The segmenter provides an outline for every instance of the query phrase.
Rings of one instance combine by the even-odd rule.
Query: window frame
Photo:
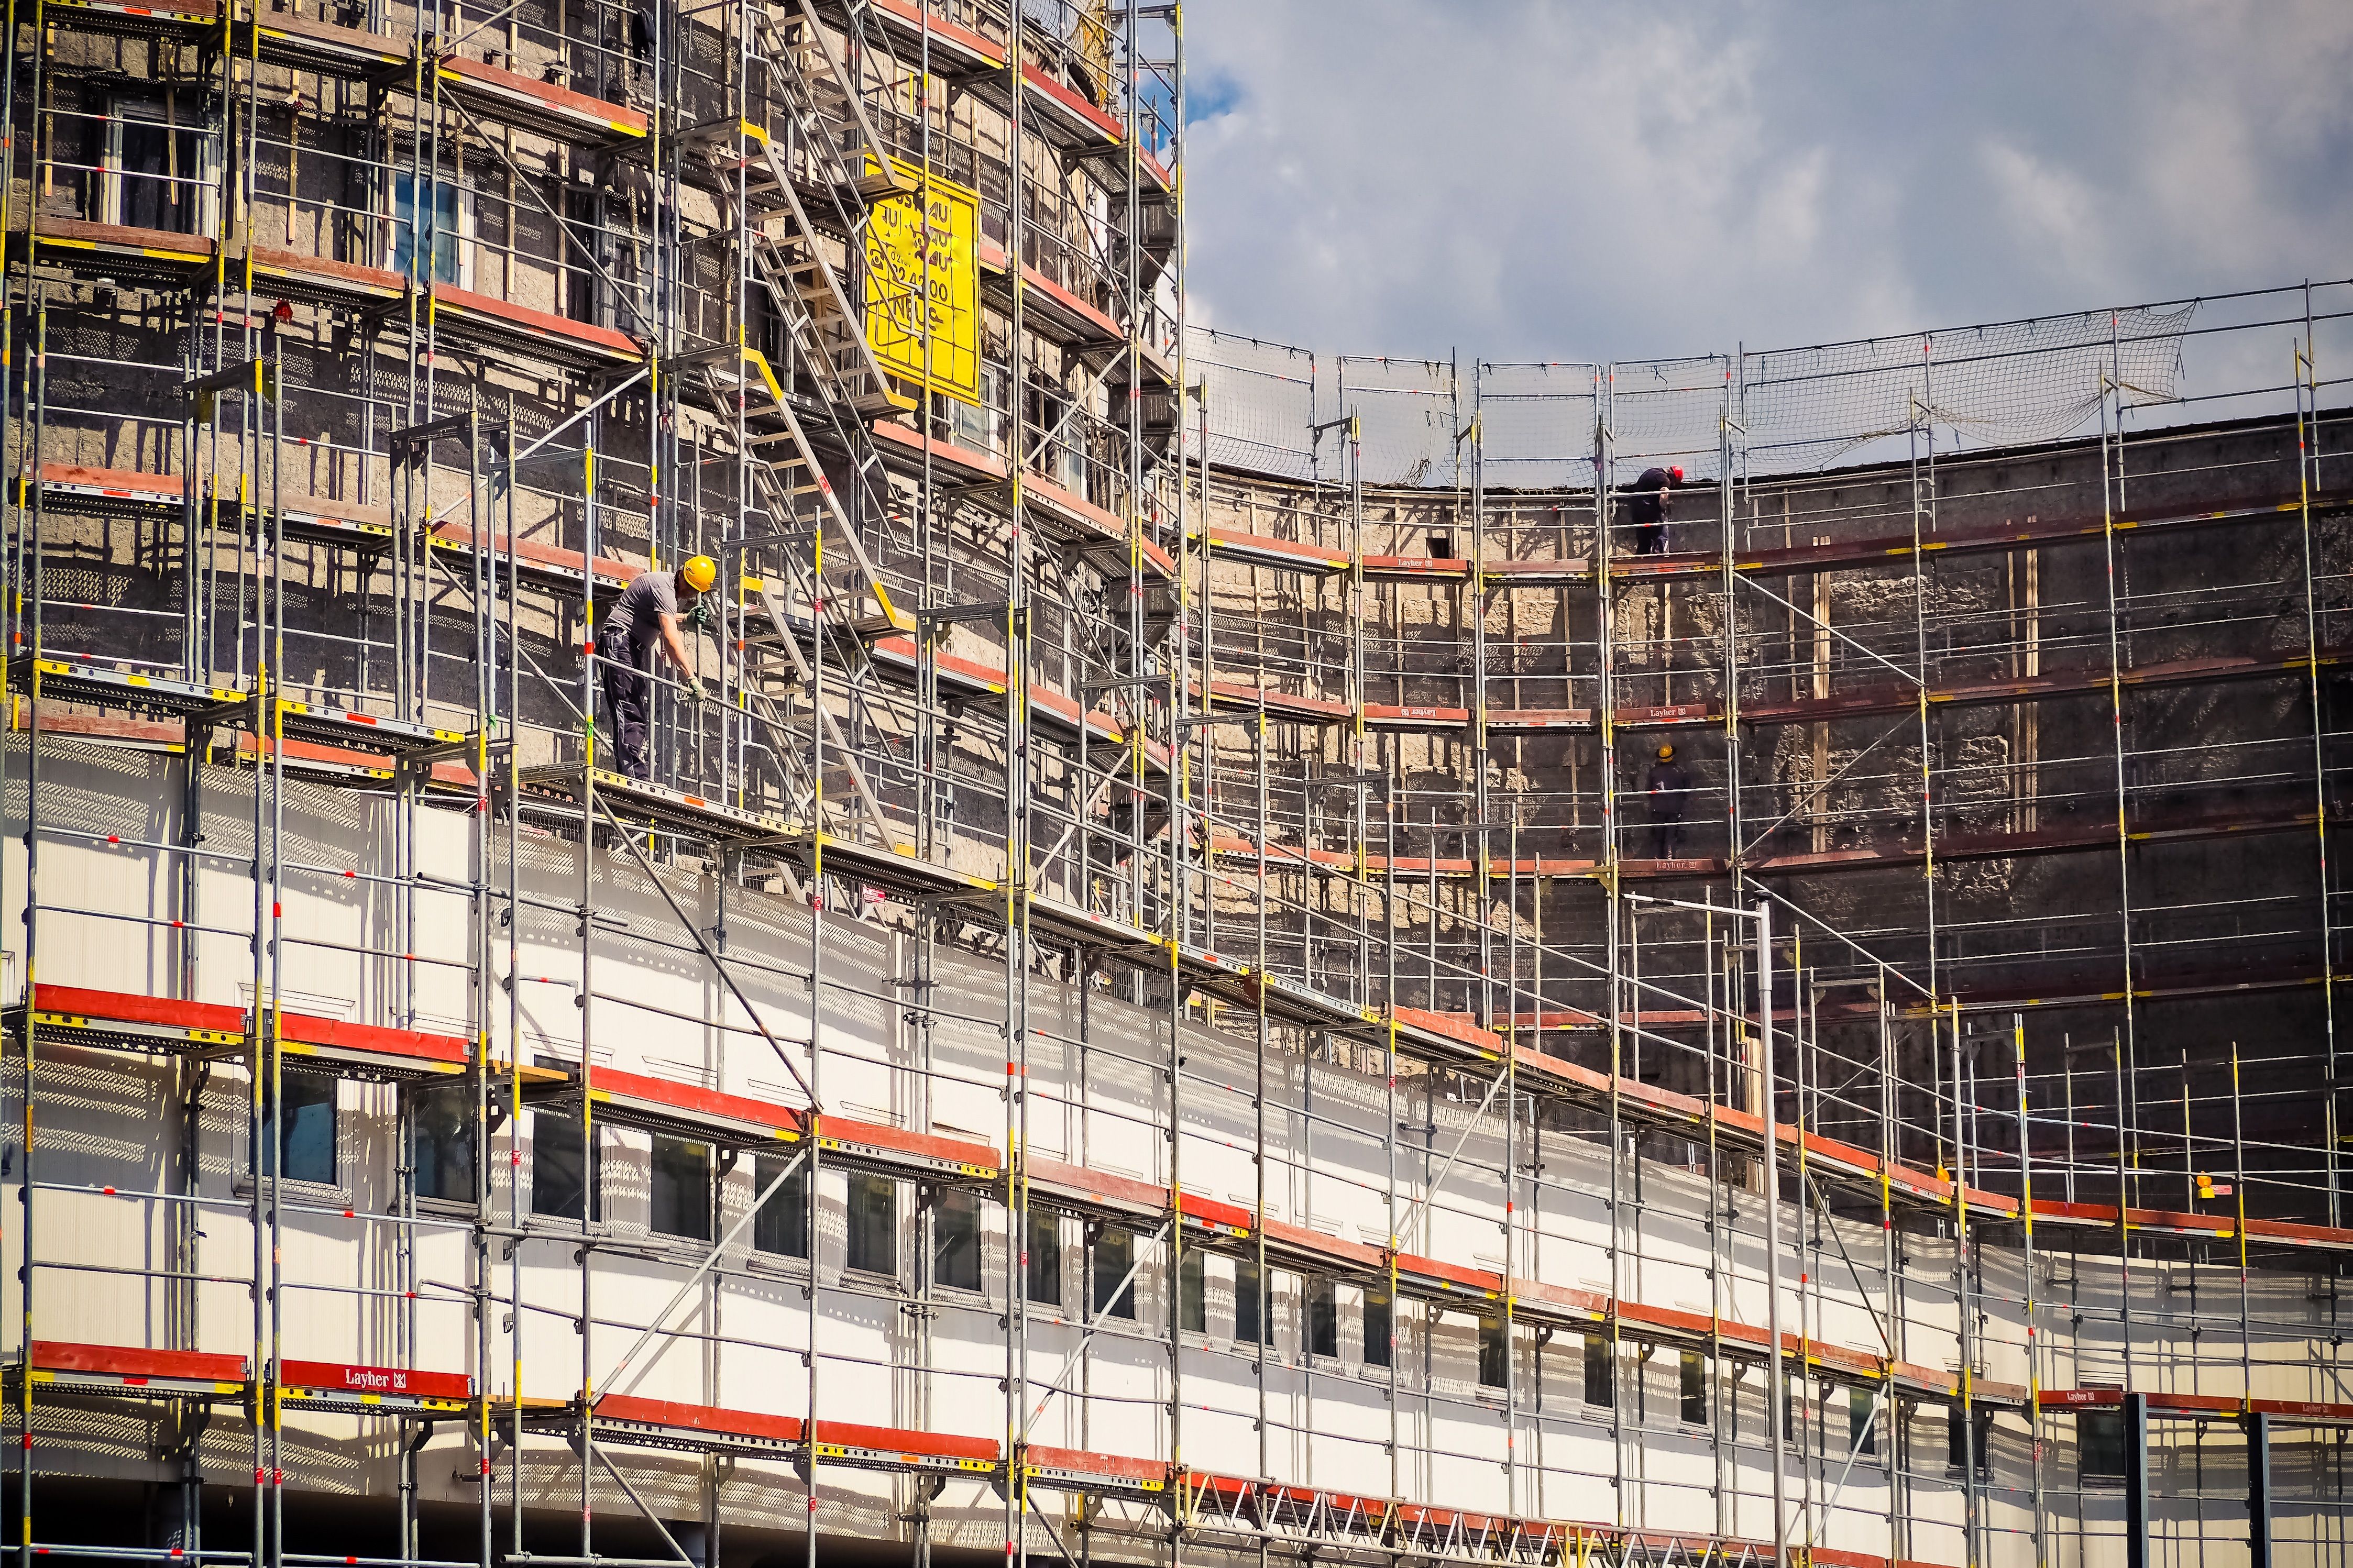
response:
[[[352,1190],[341,1145],[343,1131],[343,1079],[337,1075],[280,1065],[278,1093],[282,1099],[286,1084],[298,1080],[325,1087],[324,1101],[330,1111],[327,1148],[332,1163],[330,1176],[323,1180],[289,1171],[279,1177],[283,1184],[301,1192],[335,1200],[338,1206],[351,1206]],[[271,1179],[272,1173],[262,1163],[264,1150],[271,1148],[271,1101],[266,1087],[259,1123],[250,1126],[241,1118],[238,1123],[240,1141],[247,1144],[238,1174],[237,1190],[250,1194],[259,1183]]]
[[[1114,1298],[1106,1302],[1104,1296],[1136,1267],[1136,1233],[1121,1226],[1105,1226],[1094,1234],[1089,1248],[1088,1264],[1090,1278],[1088,1296],[1091,1321],[1137,1321],[1137,1288],[1141,1281],[1141,1269]],[[1117,1245],[1106,1247],[1116,1237]]]
[[[1480,1390],[1497,1392],[1507,1390],[1511,1383],[1511,1337],[1508,1318],[1502,1310],[1479,1314],[1476,1320],[1476,1379]]]
[[[899,1237],[901,1206],[899,1180],[878,1173],[852,1170],[846,1173],[843,1270],[896,1285],[902,1279]],[[878,1233],[867,1229],[880,1210],[882,1221]]]
[[[929,1278],[934,1287],[977,1295],[984,1292],[987,1278],[983,1225],[983,1207],[979,1193],[968,1187],[945,1186],[935,1189],[930,1202],[931,1210]],[[942,1237],[952,1213],[959,1216],[957,1224],[964,1231],[962,1250],[968,1249],[970,1268],[968,1280],[948,1278],[948,1248]]]
[[[1395,1371],[1396,1338],[1395,1297],[1385,1286],[1367,1286],[1364,1292],[1359,1340],[1363,1365],[1385,1374]]]
[[[757,1200],[781,1169],[798,1162],[792,1174],[754,1214],[749,1227],[748,1253],[754,1261],[771,1268],[808,1263],[810,1226],[809,1201],[810,1170],[808,1157],[759,1152],[753,1159],[751,1199]],[[788,1243],[797,1237],[799,1248],[772,1247],[763,1244],[775,1234],[770,1226],[785,1226],[784,1240]]]
[[[1064,1302],[1063,1258],[1060,1213],[1050,1208],[1030,1205],[1026,1211],[1026,1232],[1023,1238],[1023,1300],[1029,1305],[1062,1309]]]
[[[219,145],[202,124],[165,120],[160,117],[174,112],[168,91],[159,87],[156,90],[121,89],[106,94],[106,114],[100,162],[100,181],[98,221],[123,227],[127,180],[161,178],[187,182],[183,188],[194,194],[191,223],[185,229],[163,231],[208,237],[216,230],[224,166]],[[124,169],[124,132],[132,123],[163,132],[168,147],[178,134],[188,134],[195,144],[196,166],[193,174],[154,174]]]
[[[529,1219],[553,1226],[585,1226],[593,1230],[607,1225],[602,1178],[606,1149],[604,1126],[579,1116],[541,1108],[526,1112],[532,1117],[529,1172],[530,1198]],[[581,1214],[543,1207],[542,1162],[550,1157],[550,1144],[544,1131],[552,1126],[576,1131],[576,1136],[565,1141],[580,1148]]]
[[[1312,1275],[1305,1278],[1303,1293],[1305,1349],[1308,1355],[1334,1362],[1340,1360],[1339,1313],[1336,1279],[1328,1275]]]
[[[647,1168],[647,1229],[649,1236],[705,1246],[713,1240],[712,1205],[714,1180],[713,1148],[709,1142],[664,1132],[650,1133]],[[663,1183],[678,1179],[675,1172],[665,1177],[665,1165],[691,1158],[697,1163],[697,1178],[689,1195],[699,1195],[701,1201],[690,1208],[697,1229],[687,1230],[664,1228]]]
[[[1680,1424],[1688,1428],[1704,1430],[1708,1426],[1708,1383],[1706,1360],[1699,1351],[1686,1350],[1680,1352],[1678,1367],[1678,1415]]]
[[[1584,1337],[1584,1363],[1581,1395],[1582,1405],[1588,1411],[1612,1411],[1616,1408],[1615,1347],[1608,1334],[1588,1334]]]
[[[484,1122],[477,1111],[471,1080],[462,1076],[455,1080],[428,1080],[400,1086],[400,1115],[406,1131],[406,1162],[410,1192],[420,1207],[440,1212],[473,1212],[481,1201],[476,1184],[481,1169],[475,1142],[484,1132]],[[465,1129],[465,1182],[469,1195],[454,1197],[443,1192],[426,1193],[417,1178],[423,1168],[417,1154],[422,1128],[419,1113],[427,1100],[453,1100],[463,1112],[455,1124]],[[447,1163],[437,1158],[434,1168],[438,1172]]]
[[[440,282],[470,292],[474,287],[477,238],[477,202],[474,188],[458,180],[451,172],[436,170],[432,183],[436,192],[448,191],[453,198],[453,278],[440,278],[437,266],[428,266],[415,274],[420,287]],[[410,268],[402,265],[400,230],[404,221],[400,214],[401,193],[406,188],[411,215],[417,210],[416,194],[421,171],[415,166],[385,169],[380,255],[382,269],[406,279],[411,277]],[[414,235],[409,240],[411,267],[418,247]]]
[[[1234,1321],[1233,1342],[1237,1345],[1262,1346],[1272,1352],[1270,1278],[1272,1270],[1261,1268],[1255,1255],[1235,1258],[1232,1294]],[[1244,1302],[1253,1297],[1248,1331],[1245,1331]]]

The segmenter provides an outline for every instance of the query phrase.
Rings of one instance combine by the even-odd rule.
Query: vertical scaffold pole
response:
[[[1772,1540],[1777,1555],[1786,1550],[1789,1536],[1785,1468],[1786,1430],[1786,1380],[1781,1327],[1780,1233],[1777,1114],[1773,1033],[1774,997],[1771,902],[1761,899],[1753,907],[1757,925],[1757,993],[1761,1129],[1763,1144],[1768,1354],[1767,1425],[1772,1510]]]
[[[2318,380],[2314,352],[2311,286],[2304,286],[2305,342],[2295,353],[2298,507],[2308,700],[2312,721],[2316,839],[2324,1036],[2322,1141],[2329,1226],[2340,1226],[2338,1110],[2335,1018],[2334,955],[2324,717],[2317,675],[2321,648],[2312,506],[2318,458]]]

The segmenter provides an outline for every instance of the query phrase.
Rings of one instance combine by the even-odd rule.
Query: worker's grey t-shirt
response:
[[[679,612],[675,574],[667,571],[649,571],[635,576],[616,602],[607,616],[607,629],[626,634],[639,661],[659,637],[663,616],[676,616]]]

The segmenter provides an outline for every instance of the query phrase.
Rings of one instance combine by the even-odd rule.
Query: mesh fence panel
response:
[[[2183,340],[2196,304],[2109,310],[1777,351],[1618,363],[1599,369],[1615,454],[1611,483],[1623,483],[1651,466],[1681,466],[1694,480],[1718,477],[1720,424],[1728,412],[1745,429],[1747,470],[1758,474],[1821,468],[1928,424],[1987,446],[2043,442],[2075,433],[2094,416],[2105,377],[2113,376],[2128,405],[2162,404],[2181,395]],[[1312,426],[1353,412],[1361,421],[1364,483],[1449,489],[1462,482],[1458,431],[1472,415],[1473,395],[1450,363],[1356,355],[1320,361],[1307,351],[1196,328],[1187,333],[1187,354],[1208,388],[1211,464],[1304,479],[1318,474]],[[1594,365],[1566,363],[1482,364],[1475,391],[1489,486],[1537,490],[1589,484],[1595,419]],[[1323,441],[1322,479],[1342,479],[1345,466],[1336,432]],[[1187,432],[1187,457],[1199,458],[1198,432]]]
[[[1454,367],[1447,363],[1343,355],[1337,362],[1338,407],[1358,418],[1361,442],[1361,479],[1366,485],[1447,489],[1457,484],[1461,476],[1456,433],[1461,414]]]
[[[1308,351],[1194,327],[1187,331],[1187,373],[1197,373],[1208,402],[1208,459],[1213,468],[1232,468],[1303,480],[1312,477],[1311,427],[1316,421],[1315,359]],[[1200,430],[1189,426],[1184,433],[1186,457],[1197,462],[1202,457]]]
[[[1747,354],[1741,370],[1751,472],[1816,468],[1932,419],[1988,445],[2031,443],[2065,437],[2091,416],[2102,395],[2103,376],[2114,375],[2128,403],[2163,402],[2179,395],[2182,336],[2195,308],[2193,304],[2169,309],[2137,308]]]
[[[1489,489],[1542,491],[1591,486],[1597,403],[1595,365],[1572,363],[1482,364],[1479,366],[1477,393],[1484,483]]]
[[[1711,479],[1717,476],[1722,425],[1730,396],[1731,361],[1723,355],[1642,362],[1619,362],[1609,368],[1608,419],[1613,441],[1612,483],[1630,481],[1647,468],[1682,467],[1691,480]]]

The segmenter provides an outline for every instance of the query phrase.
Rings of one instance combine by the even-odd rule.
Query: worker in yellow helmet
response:
[[[1657,747],[1656,759],[1648,773],[1645,783],[1651,826],[1652,858],[1661,861],[1677,858],[1690,783],[1687,772],[1674,760],[1674,748],[1668,743]]]
[[[713,585],[718,571],[712,558],[695,554],[675,571],[649,570],[630,581],[608,614],[596,639],[602,688],[620,771],[635,780],[649,779],[649,744],[653,649],[659,642],[697,701],[707,696],[679,631],[681,602],[693,613],[700,596]]]

